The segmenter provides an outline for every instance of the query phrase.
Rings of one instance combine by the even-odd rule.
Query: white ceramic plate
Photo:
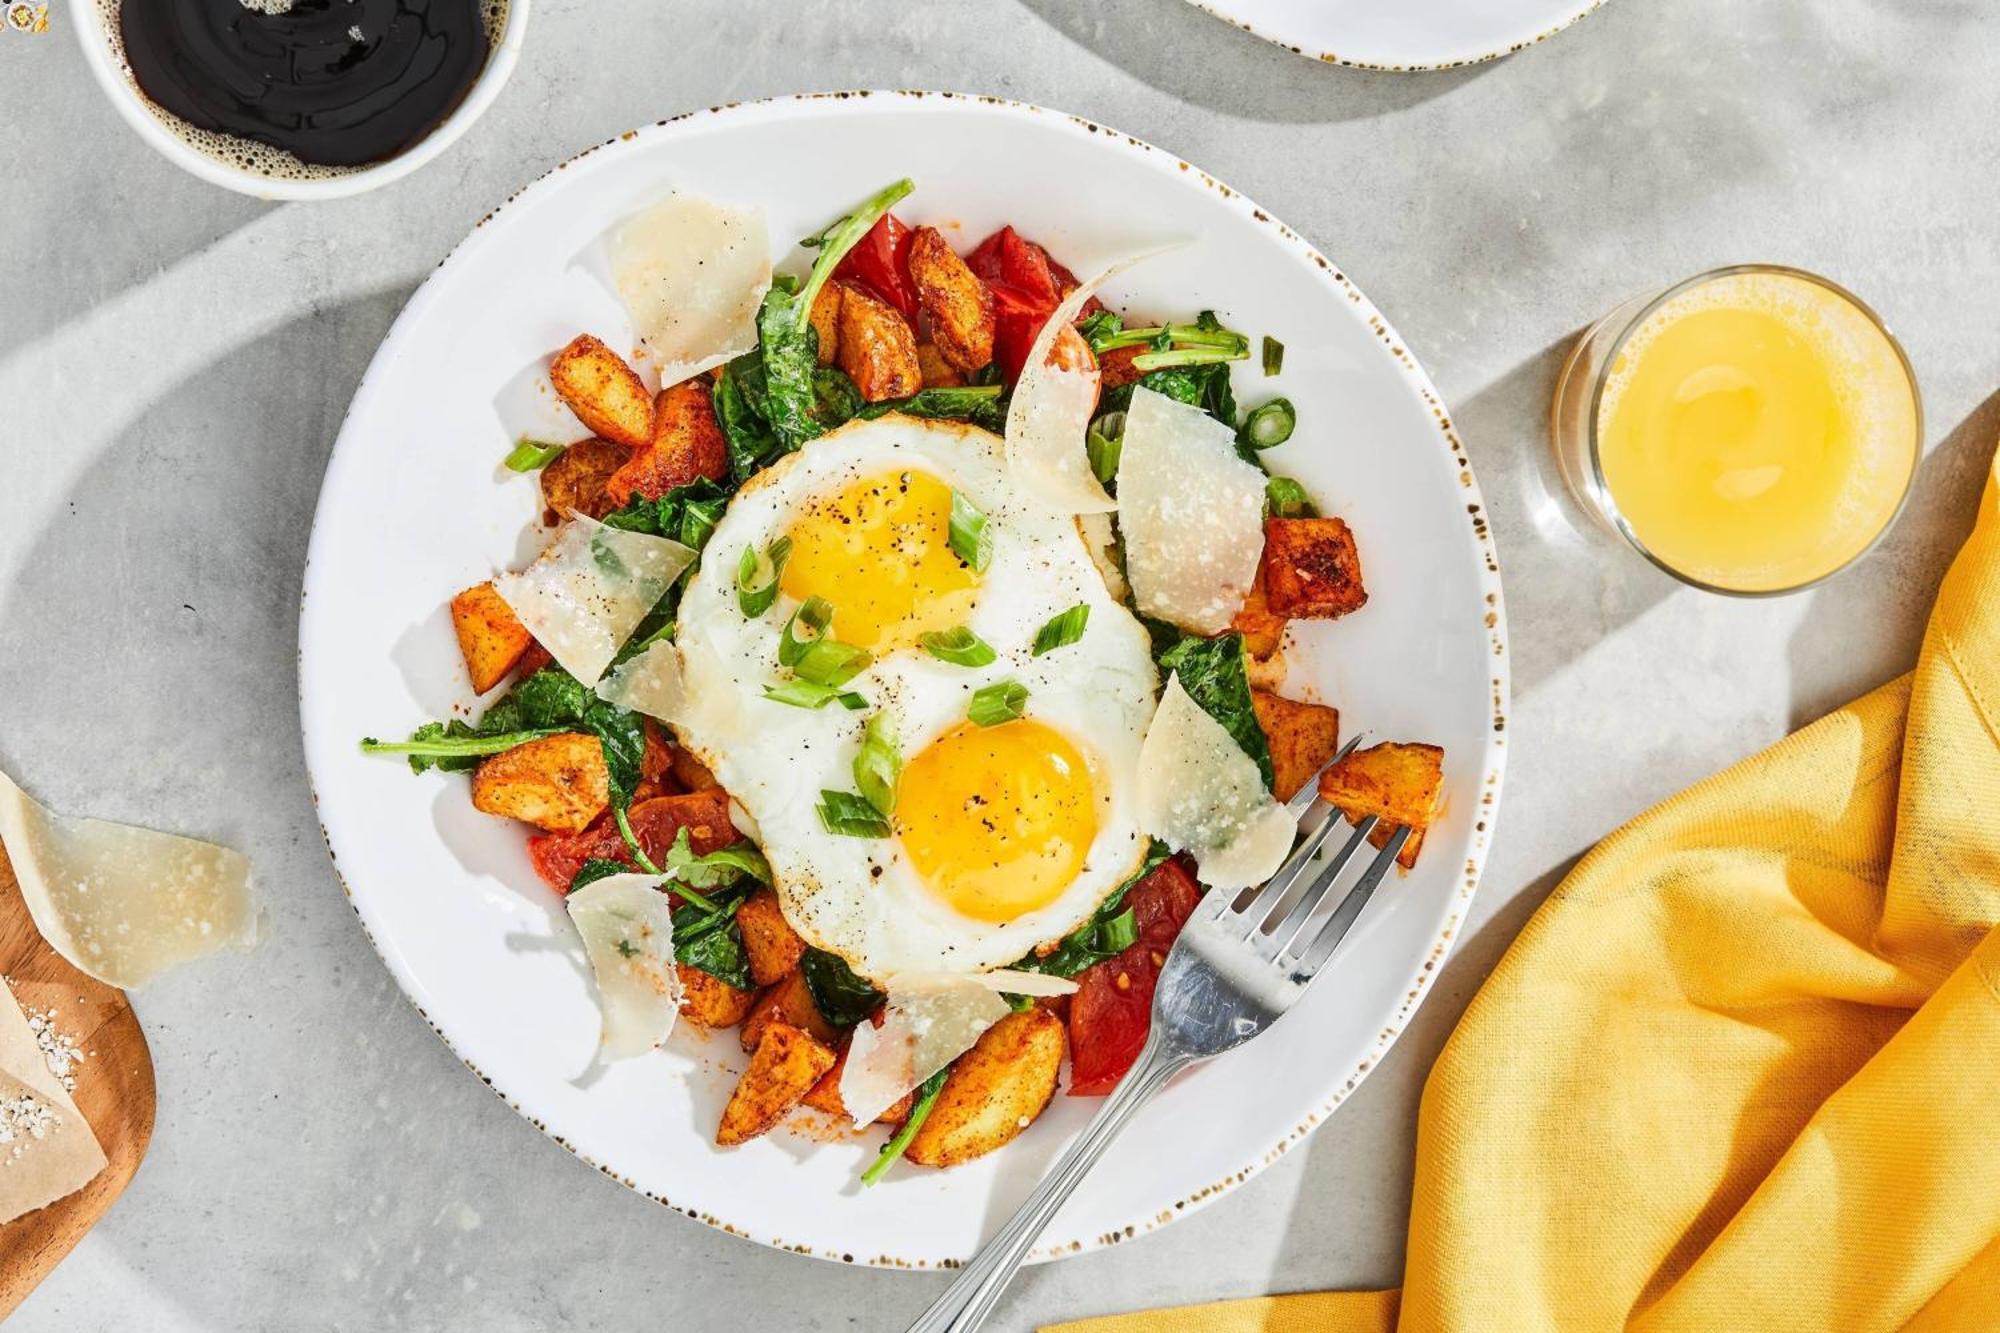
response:
[[[1606,0],[1403,0],[1402,4],[1373,0],[1189,0],[1198,7],[1297,54],[1335,64],[1396,71],[1440,70],[1504,57],[1554,35],[1599,7]]]
[[[1446,746],[1449,806],[1415,873],[1388,885],[1308,1001],[1267,1036],[1173,1086],[1128,1132],[1046,1234],[1038,1258],[1080,1252],[1161,1226],[1252,1175],[1306,1135],[1383,1055],[1425,993],[1461,922],[1489,843],[1500,783],[1507,678],[1499,579],[1478,490],[1440,400],[1394,332],[1330,262],[1242,197],[1167,153],[1078,119],[1021,105],[937,94],[873,93],[787,99],[695,114],[623,137],[563,164],[486,219],[408,303],[363,380],[329,464],[310,546],[301,616],[301,703],[307,759],[330,851],[368,934],[420,1011],[468,1065],[535,1125],[608,1174],[693,1217],[775,1246],[850,1262],[922,1268],[965,1258],[1020,1199],[1097,1103],[1063,1097],[1010,1148],[948,1173],[906,1168],[865,1192],[855,1182],[880,1136],[823,1144],[782,1131],[730,1152],[712,1146],[712,1132],[742,1058],[734,1038],[681,1029],[665,1050],[588,1077],[599,1020],[581,952],[558,901],[532,874],[520,827],[473,811],[463,776],[423,775],[357,750],[362,735],[395,735],[472,703],[444,606],[450,595],[537,550],[537,486],[498,468],[512,440],[504,423],[547,356],[581,328],[629,347],[624,316],[581,258],[612,223],[672,185],[767,208],[775,241],[808,235],[881,184],[907,174],[918,183],[901,216],[958,226],[962,246],[1010,221],[1080,267],[1106,249],[1103,219],[1132,219],[1195,243],[1130,271],[1106,296],[1133,311],[1185,315],[1212,306],[1232,325],[1285,342],[1283,376],[1241,370],[1238,391],[1251,402],[1280,390],[1296,401],[1301,429],[1273,458],[1355,527],[1372,599],[1361,614],[1305,628],[1293,680],[1339,703],[1349,727]]]

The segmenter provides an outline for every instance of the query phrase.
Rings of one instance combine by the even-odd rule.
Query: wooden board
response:
[[[109,1163],[84,1189],[0,1227],[0,1320],[6,1319],[122,1194],[147,1152],[157,1107],[154,1074],[145,1037],[124,993],[76,970],[49,947],[32,923],[4,848],[0,848],[0,968],[23,1009],[57,1010],[55,1023],[88,1056],[76,1070],[74,1101],[92,1127]]]

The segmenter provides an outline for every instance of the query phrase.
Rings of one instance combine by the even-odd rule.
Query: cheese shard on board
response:
[[[972,976],[924,976],[890,979],[880,1026],[864,1020],[853,1032],[840,1085],[841,1102],[856,1125],[871,1124],[881,1113],[972,1046],[984,1032],[1011,1010],[999,992]]]
[[[761,209],[733,206],[684,192],[677,193],[626,220],[609,239],[610,261],[615,289],[631,317],[639,342],[658,371],[662,388],[677,383],[756,347],[756,316],[773,278],[767,222]]]
[[[247,950],[256,944],[259,926],[247,857],[225,848],[188,838],[100,820],[57,816],[28,797],[6,774],[0,772],[0,835],[36,928],[62,957],[85,973],[118,988],[137,987],[164,970],[227,948]]]
[[[1125,422],[1117,480],[1126,572],[1139,612],[1207,636],[1228,630],[1254,580],[1263,548],[1263,523],[1267,478],[1261,469],[1237,456],[1234,431],[1202,410],[1141,387],[1134,389]]]
[[[1141,746],[1138,803],[1141,826],[1176,850],[1194,854],[1199,880],[1216,889],[1235,889],[1265,882],[1289,855],[1298,830],[1294,818],[1269,794],[1257,765],[1222,725],[1190,697],[1176,676],[1171,678]]]
[[[523,572],[497,575],[492,584],[522,624],[567,672],[586,685],[595,685],[631,634],[693,560],[696,553],[680,543],[649,534],[608,527],[578,513],[565,522],[553,543]]]
[[[596,982],[602,1019],[600,1054],[609,1061],[647,1054],[666,1040],[677,1019],[681,989],[675,960],[669,895],[661,891],[662,877],[644,874],[614,874],[594,881],[566,896],[566,908],[583,941]]]
[[[684,710],[685,696],[678,653],[671,642],[663,639],[655,642],[613,670],[596,685],[595,693],[600,699],[625,709],[645,714],[663,722],[677,721]]]
[[[108,1162],[94,1133],[57,1076],[52,1072],[17,1000],[4,982],[0,982],[0,1225],[70,1195],[92,1181]]]
[[[1073,325],[1077,315],[1102,284],[1140,262],[1173,247],[1154,247],[1113,264],[1081,283],[1064,299],[1044,324],[1030,350],[1011,398],[1005,429],[1005,457],[1010,472],[1054,511],[1074,514],[1107,513],[1120,507],[1097,479],[1089,462],[1086,438],[1099,393],[1100,373]]]

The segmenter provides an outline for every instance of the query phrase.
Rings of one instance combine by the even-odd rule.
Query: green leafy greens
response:
[[[1254,711],[1241,634],[1231,633],[1212,638],[1185,636],[1157,656],[1161,672],[1177,675],[1183,689],[1205,711],[1218,721],[1256,763],[1267,788],[1274,782],[1269,744]]]
[[[1139,870],[1109,895],[1089,920],[1059,942],[1055,949],[1043,955],[1031,954],[1014,964],[1014,968],[1068,978],[1099,962],[1117,955],[1137,940],[1135,911],[1124,904],[1130,889],[1151,874],[1171,854],[1167,844],[1154,839]]]
[[[855,974],[844,960],[837,955],[808,946],[800,961],[800,968],[809,992],[821,1014],[831,1026],[841,1030],[850,1029],[873,1013],[886,998],[868,982]]]

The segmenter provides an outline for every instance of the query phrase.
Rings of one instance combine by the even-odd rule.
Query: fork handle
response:
[[[909,1327],[908,1333],[971,1333],[982,1325],[1039,1235],[1133,1115],[1152,1098],[1171,1077],[1195,1061],[1189,1056],[1163,1051],[1156,1026],[1136,1062],[1073,1145],[1064,1154],[1010,1220],[963,1269],[943,1295]]]

